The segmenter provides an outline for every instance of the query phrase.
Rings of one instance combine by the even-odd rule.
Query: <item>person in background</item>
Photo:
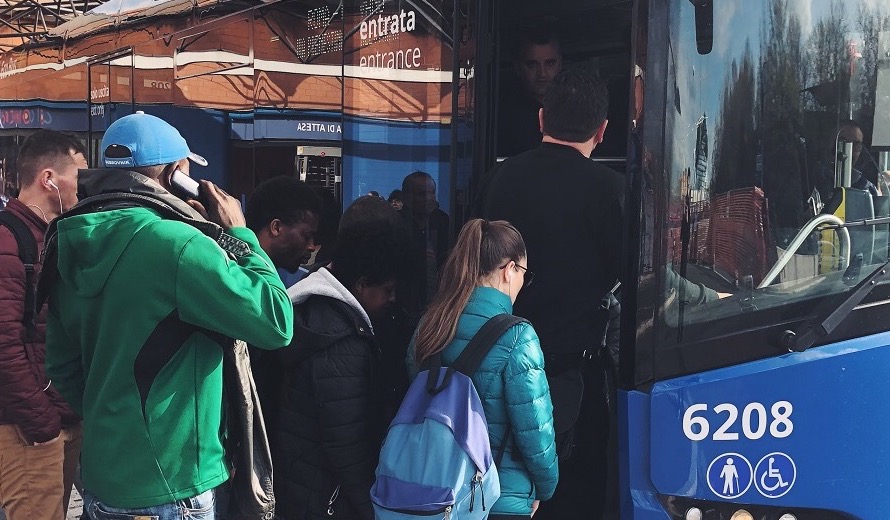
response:
[[[284,520],[352,519],[370,520],[374,518],[369,492],[374,479],[380,447],[389,419],[384,410],[385,383],[381,373],[381,352],[373,322],[386,314],[395,301],[399,279],[408,269],[410,240],[403,224],[379,219],[358,219],[350,223],[348,209],[344,216],[331,264],[312,273],[287,290],[294,306],[295,333],[292,348],[282,352],[281,365],[284,371],[281,405],[273,463],[276,469],[277,515]],[[367,196],[378,201],[389,209],[385,201]]]
[[[490,520],[531,518],[541,500],[547,500],[554,494],[559,476],[553,424],[553,412],[540,343],[532,324],[522,323],[512,327],[496,343],[472,378],[484,408],[493,455],[497,457],[498,447],[505,446],[503,457],[498,464],[501,492],[500,498],[491,508]],[[473,337],[489,319],[500,314],[513,312],[513,303],[522,288],[532,283],[533,276],[522,237],[515,227],[506,222],[477,219],[468,222],[462,230],[443,270],[439,291],[421,320],[416,336],[409,349],[409,364],[413,377],[423,362],[440,353],[443,365],[453,364]]]
[[[400,213],[410,229],[414,244],[414,254],[425,260],[417,263],[411,278],[410,296],[407,300],[409,312],[418,317],[434,294],[438,280],[438,273],[446,258],[449,246],[449,232],[450,220],[448,214],[440,209],[436,198],[436,183],[430,174],[422,171],[416,171],[403,178],[402,191],[404,195],[403,206]]]
[[[307,273],[300,267],[308,262],[316,247],[315,238],[320,225],[320,216],[322,212],[322,202],[314,190],[296,178],[282,175],[268,179],[257,186],[247,203],[245,211],[246,226],[256,234],[260,246],[273,262],[275,268],[284,274],[281,279],[289,286],[288,277],[300,274],[297,280]],[[277,420],[280,385],[279,352],[250,346],[251,366],[268,433],[274,430]],[[275,450],[273,437],[270,441],[271,448]]]
[[[321,224],[322,202],[314,190],[295,178],[286,176],[279,176],[268,179],[258,186],[246,204],[245,217],[248,227],[256,234],[262,248],[269,256],[278,270],[283,272],[282,278],[286,286],[294,284],[301,276],[291,279],[310,258],[316,247],[316,235]]]
[[[20,255],[21,251],[11,229],[0,224],[0,298],[4,303],[0,308],[0,504],[10,520],[59,520],[65,516],[80,454],[82,429],[80,418],[62,397],[46,374],[44,365],[46,314],[45,309],[34,309],[36,315],[33,323],[25,323],[26,307],[30,302],[26,292],[34,289],[41,271],[40,256],[48,223],[76,203],[78,170],[87,168],[86,150],[75,137],[50,130],[39,130],[26,139],[18,155],[17,168],[21,188],[18,198],[10,198],[3,212],[7,216],[18,220],[33,236],[38,252],[30,282]]]
[[[403,208],[403,200],[404,196],[401,190],[396,189],[391,192],[387,200],[391,204],[393,208],[399,211]]]
[[[387,416],[394,416],[408,388],[408,378],[405,363],[407,347],[417,325],[417,319],[408,312],[410,290],[407,290],[410,280],[402,280],[393,305],[389,306],[386,312],[372,318],[376,338],[381,350],[381,359],[380,370],[385,387],[384,408]],[[364,226],[373,221],[403,228],[407,232],[408,226],[396,210],[384,200],[370,196],[363,196],[356,200],[345,212],[340,223],[341,232],[346,231],[356,226]],[[423,266],[423,257],[418,255],[416,251],[410,251],[411,255],[405,263],[409,272]]]
[[[247,202],[245,216],[248,228],[255,233],[262,248],[269,256],[276,267],[291,272],[297,271],[300,266],[306,263],[316,247],[315,238],[319,225],[322,208],[322,202],[316,193],[304,183],[292,177],[280,176],[269,179],[260,184]]]

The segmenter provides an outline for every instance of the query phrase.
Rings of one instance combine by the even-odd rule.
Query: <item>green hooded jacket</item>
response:
[[[50,292],[47,338],[46,370],[59,391],[85,420],[81,461],[84,487],[111,507],[138,508],[170,503],[202,493],[229,479],[221,437],[224,433],[222,359],[221,345],[191,326],[201,327],[269,350],[289,345],[293,326],[292,305],[270,259],[259,246],[256,236],[247,228],[232,228],[228,233],[248,243],[252,252],[234,261],[212,239],[187,223],[162,219],[157,212],[139,206],[68,217],[58,221],[58,279]],[[116,170],[81,171],[80,191],[89,196],[102,192],[102,184],[132,182],[137,189],[149,189],[169,197],[159,186],[139,174]]]

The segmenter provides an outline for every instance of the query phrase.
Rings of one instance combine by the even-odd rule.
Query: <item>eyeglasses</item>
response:
[[[523,287],[527,287],[531,285],[534,279],[534,272],[528,270],[528,268],[521,265],[515,262],[515,266],[523,270],[525,274],[524,275],[524,280]],[[508,267],[509,263],[499,267],[502,269]]]

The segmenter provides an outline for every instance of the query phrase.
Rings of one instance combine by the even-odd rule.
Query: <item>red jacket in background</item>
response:
[[[45,374],[45,346],[46,308],[42,308],[37,318],[35,338],[29,342],[25,342],[25,328],[23,323],[25,290],[25,268],[19,256],[17,243],[11,231],[6,226],[0,226],[0,424],[15,424],[28,442],[46,442],[59,435],[61,428],[76,424],[80,419],[51,385]],[[9,200],[5,209],[24,221],[31,230],[38,245],[38,253],[42,252],[47,223],[21,202],[14,198]],[[35,267],[35,273],[38,277],[42,266],[39,262]]]

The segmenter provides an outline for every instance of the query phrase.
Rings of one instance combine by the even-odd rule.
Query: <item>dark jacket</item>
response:
[[[535,274],[535,283],[520,293],[515,304],[516,314],[533,322],[545,354],[581,352],[601,345],[606,323],[599,311],[602,299],[615,285],[621,269],[621,244],[624,180],[622,175],[592,161],[573,148],[557,144],[545,143],[539,147],[504,161],[494,173],[483,195],[482,215],[489,220],[508,220],[521,232],[527,248],[529,267]]]
[[[295,331],[293,348],[281,351],[284,378],[275,452],[272,456],[276,474],[277,515],[285,519],[356,519],[371,520],[374,516],[369,495],[387,422],[382,410],[379,371],[380,354],[367,315],[358,303],[326,268],[303,279],[288,291],[294,304]],[[329,506],[334,515],[327,515]]]
[[[45,351],[46,308],[37,315],[35,336],[26,341],[23,321],[25,292],[25,269],[20,258],[16,241],[11,231],[4,226],[0,226],[0,424],[15,424],[28,442],[46,442],[58,436],[62,428],[79,422],[79,418],[49,382],[44,369]],[[48,224],[17,199],[10,199],[5,209],[27,224],[33,234],[38,246],[38,253],[42,252],[44,235]],[[38,260],[35,269],[35,282],[42,267]]]

